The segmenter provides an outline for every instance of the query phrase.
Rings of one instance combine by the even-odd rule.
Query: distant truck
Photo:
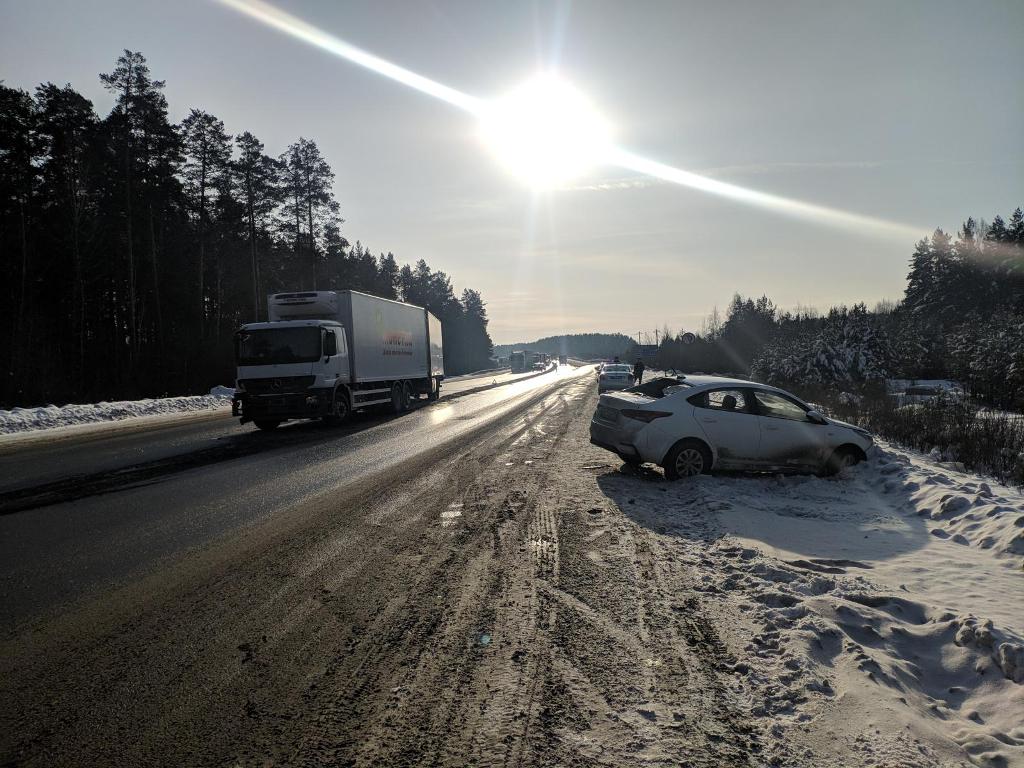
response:
[[[330,424],[344,423],[354,411],[384,404],[397,414],[408,409],[414,398],[438,399],[444,374],[441,322],[424,308],[353,291],[317,291],[274,294],[268,297],[268,322],[246,323],[235,334],[237,389],[232,406],[233,415],[241,417],[241,423],[253,422],[261,430],[271,430],[286,420],[319,418]]]
[[[532,354],[526,351],[513,351],[510,356],[510,367],[512,373],[521,373],[527,371],[532,364]]]

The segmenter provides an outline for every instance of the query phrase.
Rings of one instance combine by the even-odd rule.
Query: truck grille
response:
[[[254,395],[275,395],[292,392],[302,392],[315,382],[315,376],[294,376],[285,377],[239,380],[239,383],[247,393]]]

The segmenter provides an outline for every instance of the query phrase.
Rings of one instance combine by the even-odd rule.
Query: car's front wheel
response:
[[[831,455],[826,463],[825,470],[825,474],[830,476],[838,474],[843,470],[859,463],[863,458],[860,452],[851,447],[842,447],[835,450]]]
[[[666,479],[677,480],[681,478],[694,476],[711,471],[712,457],[706,446],[695,440],[687,440],[678,444],[671,449],[665,459],[664,467]]]

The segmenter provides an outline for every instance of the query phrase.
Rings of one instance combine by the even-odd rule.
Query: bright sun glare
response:
[[[481,136],[504,167],[536,189],[559,187],[599,165],[625,169],[668,182],[737,200],[782,214],[905,240],[926,234],[916,227],[749,189],[661,163],[612,145],[610,127],[581,92],[550,73],[536,76],[498,100],[489,101],[470,95],[358,48],[262,0],[220,0],[236,10],[306,42],[381,75],[464,110],[479,119]]]
[[[480,117],[482,139],[505,168],[534,188],[548,189],[571,181],[605,160],[611,145],[610,129],[607,123],[582,94],[566,82],[552,75],[537,75],[485,107]]]

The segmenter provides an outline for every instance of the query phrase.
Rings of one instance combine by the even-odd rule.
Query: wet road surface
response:
[[[616,470],[605,452],[588,445],[587,427],[597,396],[590,369],[549,375],[426,407],[406,416],[335,434],[312,428],[283,429],[271,448],[146,477],[0,516],[4,627],[0,653],[0,765],[563,766],[756,766],[761,736],[739,711],[728,689],[730,659],[694,588],[692,572],[674,548],[624,516],[596,480]]]

